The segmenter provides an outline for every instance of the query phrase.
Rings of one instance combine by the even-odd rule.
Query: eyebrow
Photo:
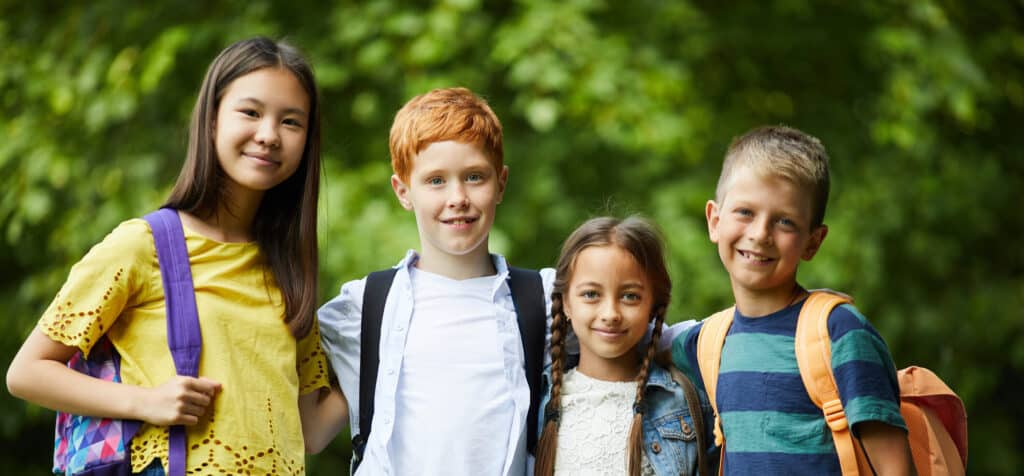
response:
[[[307,115],[307,112],[301,108],[296,108],[287,108],[284,110],[285,114],[292,114]],[[261,106],[265,106],[265,103],[255,98],[249,97],[239,99],[236,101],[240,103],[243,102],[251,102],[257,104]]]
[[[639,282],[628,282],[619,287],[619,289],[644,289],[643,283]],[[589,287],[604,288],[604,286],[596,282],[592,281],[588,281],[586,282],[582,282],[572,287],[574,288]]]

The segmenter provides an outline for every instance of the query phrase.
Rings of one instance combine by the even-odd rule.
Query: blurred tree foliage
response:
[[[205,68],[219,50],[234,40],[258,34],[287,38],[307,51],[316,67],[325,103],[325,184],[321,198],[322,298],[329,299],[342,282],[393,263],[418,242],[413,218],[397,206],[389,188],[387,136],[393,114],[406,99],[435,87],[464,84],[487,98],[504,122],[511,184],[492,235],[492,247],[521,266],[551,266],[561,240],[580,221],[594,214],[640,212],[655,218],[667,236],[676,286],[671,314],[675,320],[703,316],[731,302],[727,277],[706,237],[703,208],[712,193],[724,150],[731,138],[758,124],[785,123],[815,134],[829,147],[836,184],[827,220],[831,230],[822,252],[801,270],[801,283],[850,291],[890,344],[899,367],[915,363],[932,368],[963,396],[971,419],[971,474],[1010,475],[1021,467],[1024,348],[1024,247],[1020,247],[1024,135],[1024,5],[1020,1],[868,0],[863,2],[772,0],[766,2],[543,0],[337,1],[328,5],[312,1],[96,2],[1,2],[0,12],[0,264],[0,295],[8,317],[0,322],[0,360],[8,362],[77,259],[121,220],[143,214],[163,201],[183,161],[189,113]],[[0,398],[0,474],[42,474],[48,469],[53,413],[2,394]],[[309,459],[310,474],[337,474],[348,461],[348,444],[343,434],[327,452]]]

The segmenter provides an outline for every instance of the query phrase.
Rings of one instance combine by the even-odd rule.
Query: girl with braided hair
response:
[[[685,475],[698,474],[698,459],[705,457],[698,441],[706,441],[705,434],[699,435],[681,385],[679,372],[672,373],[653,360],[671,293],[671,280],[666,268],[661,240],[654,226],[638,217],[590,219],[573,232],[564,244],[557,265],[551,303],[551,363],[545,374],[546,397],[542,406],[541,435],[537,448],[535,470],[537,476],[573,474]],[[566,339],[573,333],[580,344],[578,357],[567,352]],[[705,396],[696,405],[698,417],[711,414]]]

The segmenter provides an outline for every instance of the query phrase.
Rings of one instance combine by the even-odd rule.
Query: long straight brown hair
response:
[[[652,288],[651,319],[654,325],[651,340],[647,347],[636,381],[636,396],[633,407],[634,414],[627,442],[628,475],[640,476],[642,450],[642,427],[645,391],[649,370],[671,295],[671,280],[665,262],[662,241],[654,225],[636,216],[624,218],[600,217],[590,219],[575,230],[564,243],[558,260],[552,294],[551,373],[551,396],[544,410],[545,420],[542,433],[536,450],[535,476],[550,476],[554,473],[561,408],[561,389],[566,357],[564,343],[569,330],[568,319],[564,311],[564,294],[571,279],[576,258],[586,247],[616,245],[630,253],[642,267]]]
[[[163,206],[188,212],[204,218],[210,217],[225,200],[224,173],[219,164],[214,144],[214,124],[220,102],[227,88],[235,79],[262,68],[283,68],[294,74],[309,97],[310,106],[306,141],[300,166],[290,177],[264,194],[253,222],[253,235],[277,285],[281,290],[285,305],[285,321],[294,337],[300,338],[308,334],[312,327],[317,300],[318,278],[317,212],[320,175],[320,103],[312,67],[296,48],[282,41],[276,42],[264,37],[256,37],[237,42],[227,47],[216,57],[205,75],[192,114],[186,160],[168,200]]]

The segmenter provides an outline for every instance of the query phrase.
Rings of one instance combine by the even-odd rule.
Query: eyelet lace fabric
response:
[[[566,373],[563,379],[561,399],[561,414],[554,474],[587,476],[610,475],[619,476],[625,474],[627,468],[626,445],[633,416],[632,408],[636,393],[636,383],[604,381],[592,378],[572,369]],[[646,456],[642,456],[642,475],[656,475]]]
[[[279,288],[267,278],[261,252],[255,243],[218,243],[185,229],[203,341],[199,374],[222,383],[222,389],[200,422],[187,428],[188,474],[305,474],[305,458],[297,396],[327,386],[327,367],[316,324],[306,337],[296,340],[283,321],[285,307]],[[123,222],[73,266],[64,285],[39,321],[39,329],[53,340],[87,351],[105,335],[121,355],[121,377],[124,384],[155,387],[175,376],[175,368],[167,344],[163,285],[150,228],[141,218]],[[168,428],[144,424],[132,440],[132,469],[139,472],[159,457],[166,467]]]

